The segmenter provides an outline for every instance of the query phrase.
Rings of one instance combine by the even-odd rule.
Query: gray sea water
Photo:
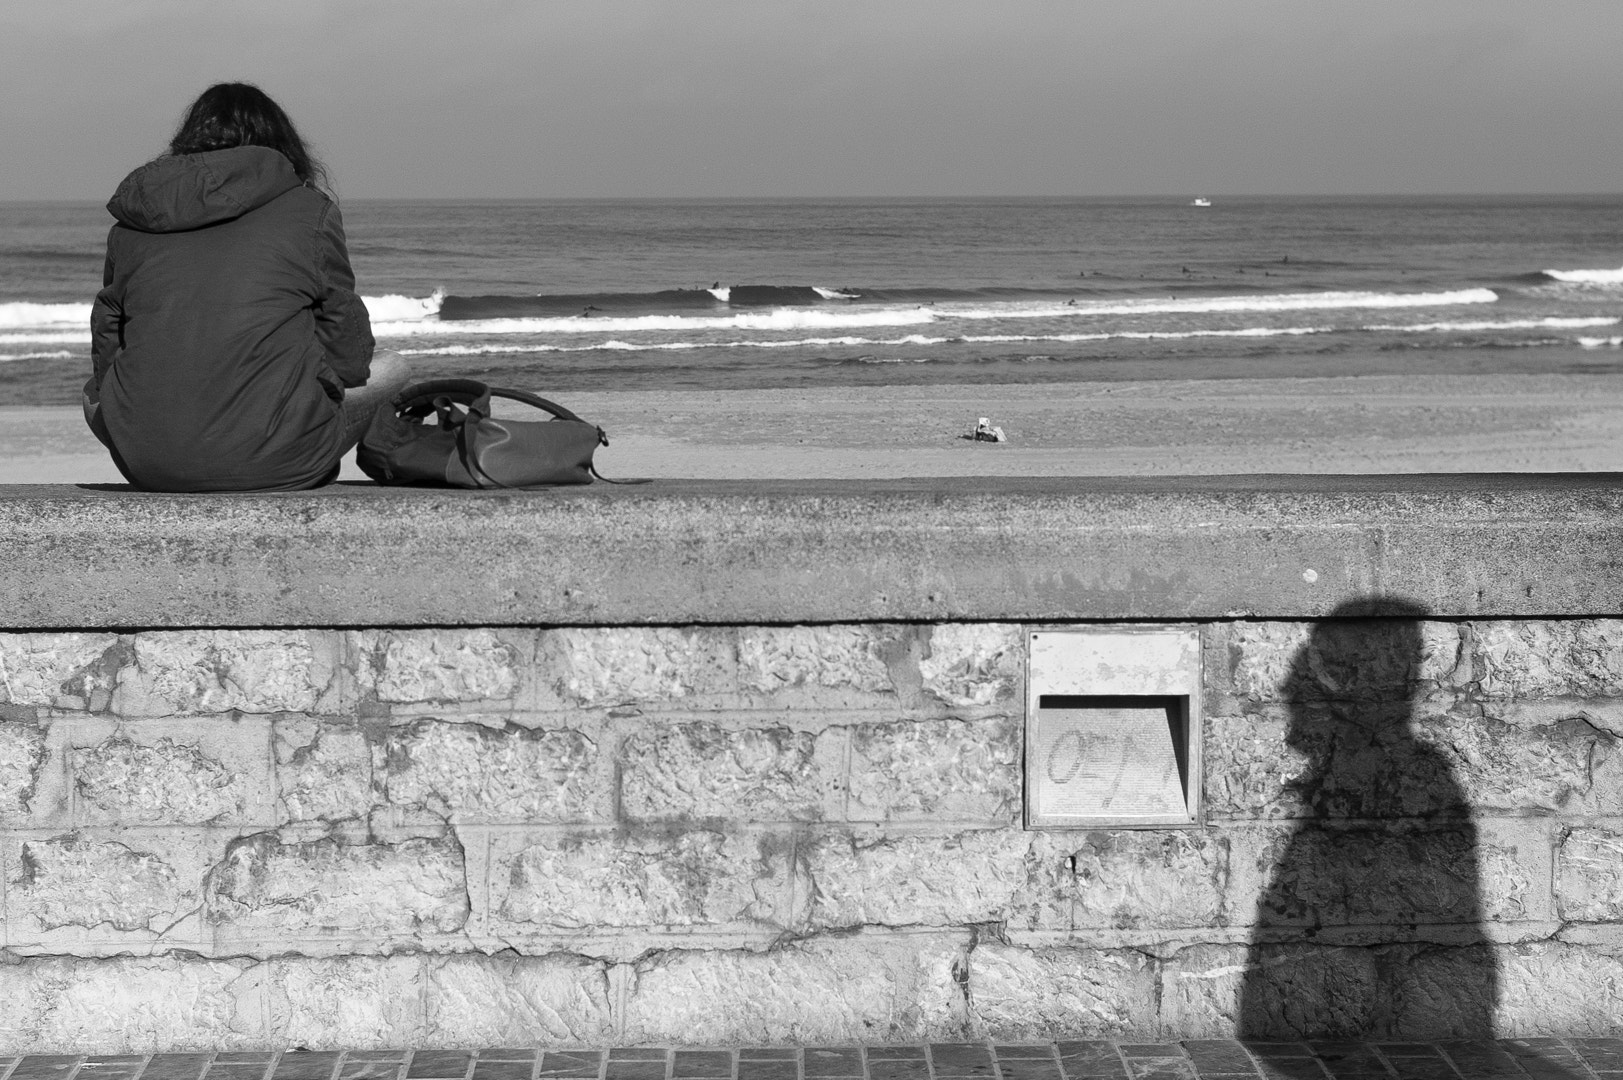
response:
[[[381,345],[406,353],[423,373],[468,375],[553,393],[592,389],[735,388],[1335,375],[1380,372],[1623,371],[1623,196],[1504,198],[1211,198],[1209,207],[1169,198],[1076,199],[412,202],[351,200],[342,203],[353,264]],[[0,204],[0,403],[72,403],[88,369],[88,309],[100,281],[108,215],[95,203]]]

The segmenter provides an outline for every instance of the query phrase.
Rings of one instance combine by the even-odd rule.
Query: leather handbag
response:
[[[440,379],[412,384],[401,391],[389,406],[378,408],[357,449],[357,463],[364,473],[380,484],[498,488],[591,483],[596,473],[591,460],[597,447],[609,445],[603,429],[583,420],[564,407],[525,391],[497,388],[472,379]],[[546,420],[530,421],[491,417],[492,398],[517,400],[550,414]]]

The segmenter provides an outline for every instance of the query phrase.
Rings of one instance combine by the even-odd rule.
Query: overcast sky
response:
[[[0,0],[0,199],[106,198],[124,173],[162,150],[187,102],[212,81],[256,81],[286,108],[329,166],[342,197],[734,196],[1560,192],[1623,191],[1623,0],[611,0],[188,0]]]

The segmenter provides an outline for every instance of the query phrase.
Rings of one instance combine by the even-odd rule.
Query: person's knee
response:
[[[369,370],[368,385],[378,385],[388,383],[404,383],[412,376],[408,361],[397,352],[390,350],[378,350],[373,355]]]

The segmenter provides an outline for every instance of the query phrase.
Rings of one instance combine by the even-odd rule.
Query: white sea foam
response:
[[[1546,276],[1558,281],[1573,283],[1596,284],[1623,284],[1623,268],[1616,269],[1576,269],[1570,270],[1548,269],[1543,272]]]
[[[1461,321],[1411,324],[1369,325],[1361,328],[1367,331],[1386,332],[1466,332],[1509,329],[1571,329],[1615,325],[1623,321],[1616,317],[1547,317],[1543,318],[1490,321]]]
[[[824,299],[832,300],[837,299],[856,299],[860,298],[860,294],[846,292],[836,289],[826,288],[818,286],[812,286],[813,290]]]
[[[362,296],[370,318],[374,321],[415,321],[437,315],[445,295],[444,289],[439,289],[427,297],[412,297],[393,294],[374,297]]]
[[[729,301],[730,293],[730,287],[717,286],[706,290],[719,302],[726,303]]]
[[[462,344],[398,350],[404,355],[472,356],[532,353],[614,351],[687,351],[705,349],[776,349],[827,346],[862,347],[930,346],[946,344],[1081,343],[1114,340],[1171,340],[1213,338],[1246,339],[1330,334],[1355,329],[1324,325],[1311,326],[1257,327],[1171,331],[1127,331],[1039,334],[926,335],[917,333],[887,338],[845,336],[755,340],[648,342],[610,339],[595,343],[567,346],[555,345]],[[1621,318],[1551,318],[1541,319],[1443,322],[1419,324],[1365,325],[1356,330],[1386,332],[1440,333],[1511,329],[1595,327],[1623,323]],[[1604,339],[1579,338],[1580,344],[1604,343]]]
[[[0,362],[7,362],[34,359],[71,359],[77,354],[66,350],[45,352],[9,353],[0,353]]]
[[[92,305],[88,303],[41,303],[25,302],[0,303],[0,330],[16,330],[25,329],[36,330],[70,326],[88,327]]]
[[[1580,337],[1576,340],[1583,347],[1589,349],[1609,347],[1614,348],[1623,347],[1623,336],[1613,336],[1604,338],[1588,337]]]
[[[945,304],[936,310],[956,318],[981,319],[1075,315],[1106,315],[1231,313],[1446,306],[1497,302],[1498,296],[1492,289],[1477,288],[1429,293],[1393,293],[1360,291],[1182,298],[1148,298],[1139,300],[1085,301],[956,309]]]
[[[929,310],[918,308],[847,308],[829,312],[807,308],[780,308],[766,312],[696,317],[652,315],[619,318],[605,317],[522,318],[445,321],[374,321],[373,330],[378,337],[447,336],[470,336],[530,334],[623,333],[650,331],[735,330],[775,331],[804,329],[927,324],[935,319]]]
[[[9,333],[0,333],[0,345],[35,344],[89,344],[91,337],[88,328],[81,330],[68,330]]]

